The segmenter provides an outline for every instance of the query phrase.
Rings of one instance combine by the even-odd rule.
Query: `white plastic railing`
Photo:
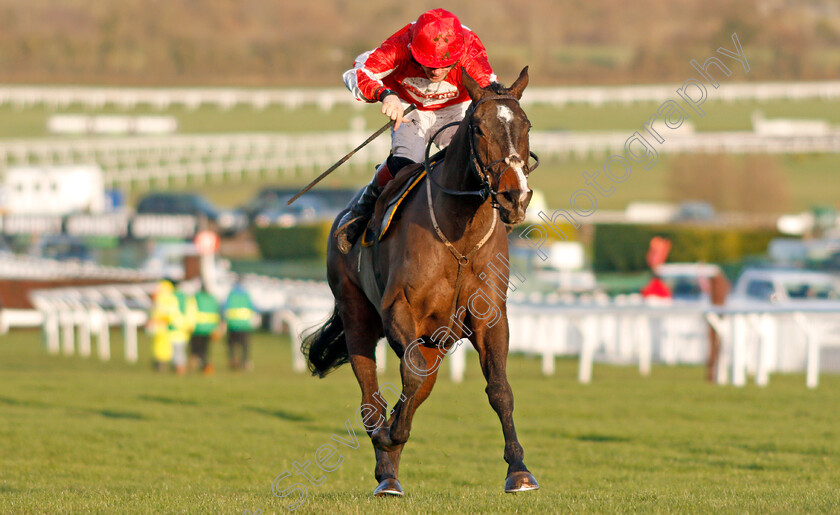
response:
[[[155,274],[142,272],[133,269],[103,266],[88,262],[68,261],[60,261],[29,256],[0,253],[0,280],[18,280],[23,279],[40,281],[64,279],[93,279],[104,282],[112,281],[117,282],[138,282],[151,280],[156,278]]]
[[[221,181],[225,178],[241,179],[261,176],[306,177],[331,165],[358,145],[364,135],[357,132],[332,132],[313,134],[263,134],[182,135],[167,137],[133,137],[102,139],[45,139],[0,141],[0,172],[15,165],[35,166],[96,164],[103,169],[106,184],[127,190]],[[667,143],[657,146],[657,151],[669,153],[840,153],[840,131],[818,134],[768,135],[744,131],[684,134],[662,133]],[[533,132],[530,146],[544,159],[588,158],[623,153],[625,144],[632,133],[627,132]],[[379,138],[358,152],[338,173],[371,173],[371,167],[388,155],[390,143],[387,138]]]
[[[137,332],[147,321],[151,305],[150,296],[157,283],[150,282],[141,284],[127,284],[35,290],[30,291],[30,300],[42,316],[45,341],[48,351],[53,354],[73,355],[78,347],[78,355],[89,358],[94,338],[97,345],[97,355],[102,360],[110,360],[110,327],[117,326],[123,327],[124,353],[126,361],[134,363],[138,358],[138,343]]]
[[[771,304],[747,308],[715,307],[698,303],[646,303],[637,295],[610,298],[603,295],[533,295],[513,295],[508,302],[511,352],[541,356],[543,375],[554,375],[556,358],[562,356],[578,357],[578,380],[583,383],[592,382],[594,362],[637,364],[642,375],[650,374],[652,363],[677,364],[700,364],[706,362],[710,326],[721,336],[722,345],[717,372],[717,383],[744,386],[751,374],[758,385],[767,385],[771,373],[805,371],[807,387],[814,388],[818,386],[822,350],[840,346],[840,307],[780,307]],[[105,286],[34,291],[31,298],[41,314],[47,345],[51,352],[75,353],[77,337],[79,354],[90,355],[92,337],[97,338],[99,357],[109,359],[108,328],[116,324],[124,326],[127,360],[137,361],[136,332],[145,320],[154,283],[137,286]],[[270,330],[290,333],[293,368],[302,373],[306,367],[300,348],[302,333],[323,323],[331,313],[334,301],[328,286],[323,282],[276,279],[255,275],[244,275],[243,282],[257,310],[270,314]],[[451,380],[463,380],[470,343],[463,340],[447,358]],[[379,370],[385,370],[387,346],[381,341],[375,355]]]
[[[176,105],[192,109],[207,105],[227,109],[239,106],[249,106],[255,109],[263,109],[269,106],[282,106],[289,109],[295,109],[305,105],[313,105],[325,111],[339,105],[349,105],[361,108],[364,104],[354,99],[345,88],[315,89],[181,88],[138,88],[1,85],[0,90],[0,105],[7,104],[20,108],[42,105],[51,108],[65,108],[76,103],[87,109],[100,109],[107,106],[131,110],[142,104],[164,110]],[[561,87],[531,87],[524,94],[523,103],[556,105],[579,104],[598,105],[614,103],[627,104],[642,102],[660,102],[672,97],[681,84],[655,84],[651,85]],[[748,100],[755,101],[777,99],[799,100],[806,99],[840,99],[840,81],[822,81],[817,82],[729,83],[714,94],[724,101]]]
[[[747,375],[754,375],[758,385],[767,385],[770,373],[807,371],[807,387],[817,387],[821,349],[840,345],[840,309],[799,307],[784,309],[772,306],[738,310],[686,303],[659,304],[644,302],[636,295],[618,297],[537,295],[530,298],[518,296],[509,300],[510,351],[541,356],[543,375],[554,375],[556,358],[562,356],[579,357],[578,380],[583,383],[592,382],[594,362],[636,363],[642,375],[650,374],[652,362],[669,365],[706,363],[710,325],[719,333],[723,341],[717,379],[719,384],[727,383],[731,374],[733,385],[744,386]],[[272,326],[277,330],[288,329],[293,339],[292,352],[297,371],[306,369],[299,353],[300,335],[295,329],[307,326],[314,327],[326,320],[332,309],[332,297],[320,287],[317,302],[277,310],[278,323]],[[463,340],[449,356],[450,377],[456,381],[462,380],[466,365],[466,354],[472,346]],[[377,354],[377,364],[384,369],[384,346]]]

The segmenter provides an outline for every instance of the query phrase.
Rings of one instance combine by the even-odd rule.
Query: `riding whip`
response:
[[[362,148],[375,139],[394,124],[393,119],[388,122],[370,136],[362,143],[321,174],[295,195],[287,201],[287,205],[291,205],[296,200],[346,161]],[[412,111],[416,108],[413,104],[404,110],[403,117]]]

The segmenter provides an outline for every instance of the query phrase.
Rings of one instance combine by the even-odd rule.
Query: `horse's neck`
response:
[[[455,242],[464,238],[473,239],[473,233],[486,232],[492,220],[491,216],[497,216],[489,201],[482,202],[479,197],[452,195],[439,190],[433,190],[433,203],[439,224],[444,233]],[[457,191],[478,191],[481,186],[470,167],[471,153],[466,123],[462,123],[447,149],[446,157],[435,179],[445,188]]]
[[[461,123],[447,148],[446,156],[438,180],[441,185],[449,189],[459,191],[475,190],[480,186],[469,167],[471,158],[471,150],[469,138],[468,124],[466,120]]]

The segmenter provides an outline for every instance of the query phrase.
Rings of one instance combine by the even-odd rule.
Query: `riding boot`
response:
[[[380,165],[371,182],[363,190],[357,201],[342,218],[334,234],[336,238],[339,251],[343,254],[348,254],[355,242],[362,233],[374,211],[377,200],[387,182],[392,176],[386,161]]]

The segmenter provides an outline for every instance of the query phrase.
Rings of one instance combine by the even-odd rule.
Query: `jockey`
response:
[[[423,14],[414,22],[410,23],[388,38],[377,48],[359,55],[356,59],[354,68],[343,74],[344,83],[358,100],[370,103],[382,102],[381,112],[393,120],[391,155],[378,168],[371,182],[364,189],[350,210],[341,220],[335,233],[340,251],[347,254],[374,211],[376,201],[385,185],[406,165],[423,161],[429,138],[442,126],[462,120],[471,101],[462,81],[464,70],[484,88],[497,79],[489,64],[484,46],[472,31],[462,26],[455,15],[443,9],[434,9]],[[451,127],[439,135],[435,143],[440,148],[448,145],[457,128]],[[404,117],[404,110],[412,103],[418,108]]]

